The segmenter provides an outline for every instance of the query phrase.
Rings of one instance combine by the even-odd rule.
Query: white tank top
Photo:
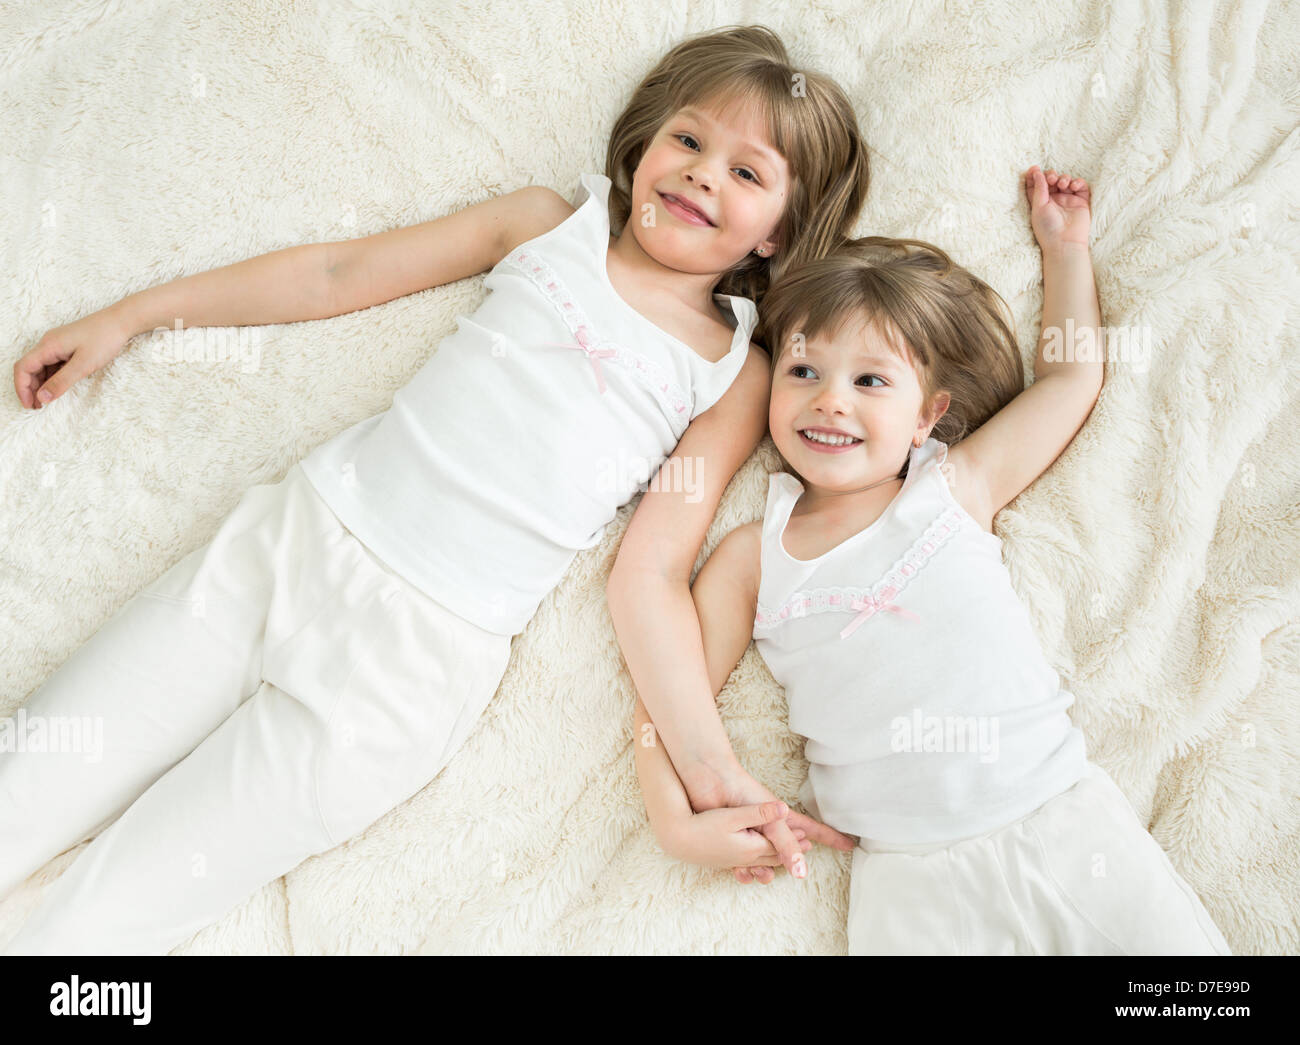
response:
[[[412,380],[397,392],[389,409],[357,423],[313,450],[302,462],[306,475],[341,522],[387,565],[446,608],[490,632],[512,635],[522,631],[579,551],[596,545],[619,508],[645,487],[692,420],[722,397],[744,364],[758,313],[750,298],[717,294],[715,300],[729,307],[736,327],[728,355],[713,364],[635,310],[614,290],[605,265],[609,246],[608,177],[590,172],[580,178],[587,198],[563,223],[513,250],[486,275],[487,299],[448,336]]]
[[[753,637],[774,678],[786,689],[790,729],[804,737],[810,775],[800,798],[823,822],[843,832],[886,843],[938,843],[984,833],[1024,815],[1077,782],[1086,767],[1085,739],[1065,712],[1074,700],[1046,661],[1001,559],[1001,540],[983,529],[954,499],[942,469],[948,447],[933,438],[911,452],[903,487],[874,523],[814,560],[794,560],[780,540],[804,486],[788,472],[771,474],[762,531],[761,578]]]

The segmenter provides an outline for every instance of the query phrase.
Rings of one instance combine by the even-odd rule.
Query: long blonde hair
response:
[[[853,107],[839,85],[821,73],[794,68],[779,36],[762,25],[730,27],[689,38],[671,49],[640,83],[613,127],[607,151],[606,173],[610,180],[610,230],[619,235],[630,214],[632,176],[651,140],[666,120],[683,107],[713,105],[726,109],[732,102],[755,105],[766,115],[769,139],[789,165],[791,185],[778,233],[778,250],[768,259],[752,253],[721,277],[715,291],[748,297],[760,304],[770,283],[788,271],[824,256],[851,233],[869,187],[869,160]]]
[[[948,393],[951,403],[932,429],[930,436],[950,445],[969,435],[1024,389],[1024,369],[1014,333],[1014,321],[1004,300],[984,282],[953,261],[940,248],[920,240],[866,237],[850,240],[828,256],[789,273],[771,287],[762,305],[762,319],[773,346],[771,363],[773,372],[792,346],[839,327],[847,318],[860,316],[885,334],[891,347],[915,366],[926,404],[940,391]]]

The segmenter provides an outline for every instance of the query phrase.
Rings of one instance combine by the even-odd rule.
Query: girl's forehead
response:
[[[721,96],[716,95],[682,102],[673,117],[699,120],[706,125],[721,125],[750,140],[751,144],[769,150],[773,157],[784,158],[773,137],[774,126],[773,115],[759,99],[743,93],[737,92]]]
[[[851,355],[860,354],[900,357],[905,357],[909,354],[904,340],[892,321],[885,315],[858,310],[824,322],[814,335],[805,339],[825,349]]]
[[[816,358],[824,362],[828,360],[846,365],[869,365],[897,372],[916,372],[914,357],[901,337],[886,321],[859,315],[852,315],[835,324],[827,324],[810,337],[799,330],[787,337],[783,344],[780,359]]]

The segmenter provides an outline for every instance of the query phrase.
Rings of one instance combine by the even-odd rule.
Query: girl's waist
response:
[[[1086,745],[1081,731],[1071,725],[1035,746],[1019,749],[1005,748],[991,758],[974,750],[961,752],[911,751],[861,763],[828,765],[818,760],[824,753],[808,742],[809,785],[824,822],[842,832],[860,837],[859,847],[867,851],[925,852],[974,840],[1013,824],[1074,785],[1087,771]]]

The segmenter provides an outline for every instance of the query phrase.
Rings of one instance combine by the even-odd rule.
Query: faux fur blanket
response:
[[[1113,359],[1094,414],[1061,460],[995,520],[1009,568],[1050,660],[1076,697],[1073,719],[1239,953],[1296,953],[1300,769],[1300,413],[1297,408],[1300,205],[1300,9],[1288,3],[948,4],[935,0],[786,4],[666,2],[235,2],[217,5],[68,0],[0,9],[1,340],[12,363],[48,331],[147,287],[294,244],[350,238],[430,219],[532,182],[575,197],[580,171],[601,170],[608,131],[632,87],[683,36],[727,24],[764,22],[782,34],[797,64],[826,71],[846,87],[876,155],[869,201],[857,231],[931,239],[989,281],[1012,305],[1026,362],[1036,345],[1042,274],[1018,174],[1034,162],[1085,177],[1094,185],[1094,256],[1105,323],[1139,334]],[[602,592],[634,501],[598,546],[583,554],[515,645],[502,687],[464,749],[430,786],[354,839],[297,867],[172,953],[844,953],[849,857],[817,847],[807,880],[751,886],[662,856],[648,825],[632,762],[632,691]],[[211,535],[250,484],[277,480],[315,445],[388,403],[484,293],[480,277],[326,321],[257,327],[259,356],[156,360],[157,334],[140,335],[113,364],[40,412],[0,394],[0,493],[3,497],[1,714],[9,714],[134,593]],[[805,775],[801,741],[787,732],[783,694],[751,647],[720,701],[740,758],[757,778],[792,802]],[[703,554],[731,529],[760,515],[774,451],[767,441],[730,486]],[[0,940],[78,851],[69,851],[0,903]]]

